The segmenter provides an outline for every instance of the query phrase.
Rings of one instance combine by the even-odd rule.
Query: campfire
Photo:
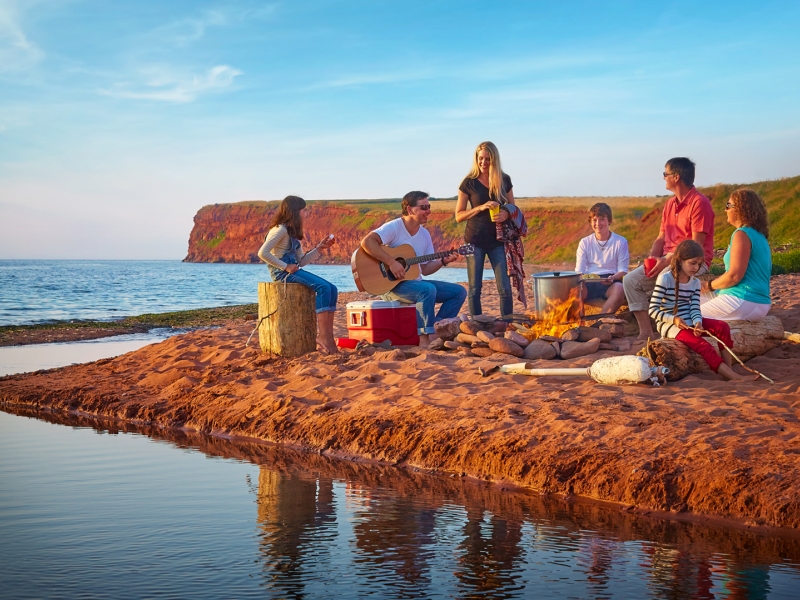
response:
[[[561,337],[562,334],[578,325],[581,319],[582,303],[580,288],[573,288],[566,300],[546,298],[547,308],[536,316],[535,322],[527,328],[534,333],[537,339],[543,336]]]

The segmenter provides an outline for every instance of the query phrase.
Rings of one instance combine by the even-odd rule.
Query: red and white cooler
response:
[[[348,335],[352,339],[364,339],[373,343],[380,343],[388,339],[394,345],[419,345],[416,311],[416,305],[401,303],[397,301],[368,300],[346,303]]]

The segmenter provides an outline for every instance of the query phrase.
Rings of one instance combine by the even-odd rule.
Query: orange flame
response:
[[[546,298],[548,307],[544,314],[536,314],[538,321],[528,328],[535,334],[536,338],[547,335],[548,336],[560,337],[564,332],[577,326],[576,321],[580,321],[582,304],[580,292],[580,288],[576,288],[570,291],[569,297],[565,300]]]

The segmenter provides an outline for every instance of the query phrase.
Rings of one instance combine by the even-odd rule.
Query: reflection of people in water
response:
[[[261,466],[259,476],[257,518],[261,531],[261,554],[264,562],[263,571],[269,584],[291,595],[302,594],[305,587],[302,574],[310,568],[306,561],[318,561],[321,548],[315,548],[312,556],[305,556],[315,529],[335,521],[332,481],[327,479],[311,480],[290,476]]]
[[[463,584],[479,592],[512,588],[521,574],[517,565],[520,555],[520,542],[522,537],[521,522],[504,519],[489,513],[482,508],[468,507],[467,521],[464,528],[464,540],[458,545],[462,553],[457,557],[462,568],[454,573]],[[488,521],[484,520],[485,515],[490,515]]]
[[[355,512],[357,518],[354,527],[357,548],[376,565],[394,572],[417,593],[421,590],[427,589],[431,583],[428,561],[434,554],[433,550],[426,550],[426,546],[433,546],[436,542],[434,534],[436,510],[425,508],[414,498],[398,496],[385,496],[375,502],[365,501]],[[392,585],[404,586],[398,581]]]

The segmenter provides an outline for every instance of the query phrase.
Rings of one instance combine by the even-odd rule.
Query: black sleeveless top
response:
[[[468,220],[465,232],[465,242],[486,249],[490,249],[504,244],[496,240],[496,224],[492,221],[488,210],[479,213]],[[470,207],[474,208],[492,200],[489,195],[489,189],[478,180],[467,177],[461,183],[459,190],[468,196]],[[510,177],[503,172],[502,179],[503,192],[507,194],[513,187]]]

